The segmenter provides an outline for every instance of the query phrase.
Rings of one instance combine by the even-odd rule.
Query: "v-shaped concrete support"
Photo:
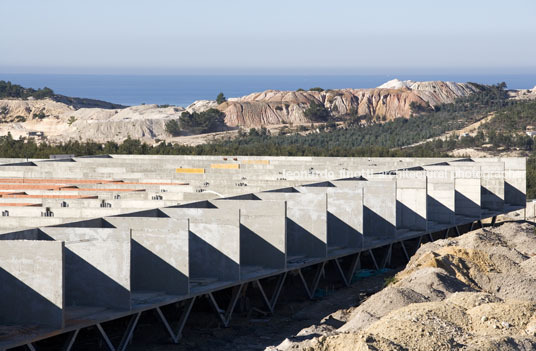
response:
[[[173,343],[177,344],[182,337],[182,332],[189,316],[193,306],[196,300],[195,296],[189,300],[186,305],[181,314],[179,319],[179,323],[176,331],[173,330],[170,324],[164,315],[159,307],[156,308],[157,313],[165,327],[173,342]]]

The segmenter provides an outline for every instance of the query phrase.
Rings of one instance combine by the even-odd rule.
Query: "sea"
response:
[[[238,97],[270,89],[285,90],[309,89],[315,87],[326,89],[349,88],[374,88],[392,79],[421,81],[438,80],[461,82],[475,82],[485,84],[493,84],[505,81],[509,89],[530,89],[536,86],[536,74],[496,74],[490,75],[478,74],[396,75],[106,75],[52,74],[24,74],[0,73],[0,79],[27,87],[36,88],[49,87],[59,94],[70,96],[97,99],[129,106],[143,104],[166,104],[185,107],[197,100],[213,100],[222,91],[226,97]]]

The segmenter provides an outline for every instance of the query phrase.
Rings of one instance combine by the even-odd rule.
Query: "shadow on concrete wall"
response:
[[[287,252],[288,256],[304,256],[307,258],[312,258],[325,257],[327,251],[327,247],[325,243],[319,239],[312,233],[291,219],[287,217],[286,221],[287,223]]]
[[[481,209],[480,204],[478,204],[461,193],[455,190],[455,214],[467,217],[479,218],[481,213]]]
[[[242,266],[259,266],[265,268],[271,268],[284,269],[285,265],[285,253],[278,249],[256,233],[244,225],[240,223],[240,246],[241,248],[240,253],[241,257],[240,262]]]
[[[65,290],[66,306],[91,306],[104,307],[116,309],[130,309],[130,291],[72,251],[68,248],[65,249]]]
[[[59,329],[63,327],[63,313],[61,308],[57,306],[39,293],[5,270],[0,267],[0,325],[23,325],[26,327],[33,325],[40,325]]]
[[[397,220],[397,229],[420,230],[426,230],[426,218],[417,213],[411,209],[401,202],[397,200],[396,202]]]
[[[481,205],[482,209],[486,209],[494,211],[502,211],[504,208],[504,200],[498,196],[490,190],[483,186],[481,186]]]
[[[428,220],[436,222],[440,224],[455,224],[455,213],[449,208],[439,201],[428,195],[427,196],[427,212]]]
[[[519,206],[523,206],[523,208],[526,204],[526,195],[511,184],[505,181],[505,203],[509,205]]]
[[[328,225],[328,248],[335,247],[340,247],[358,249],[362,248],[364,239],[363,234],[335,215],[328,211],[327,215]]]
[[[205,278],[215,278],[221,281],[235,281],[239,280],[239,264],[212,245],[193,232],[189,231],[189,249],[190,257],[189,266],[190,278],[194,279]]]
[[[131,242],[131,255],[132,259],[131,264],[131,288],[133,292],[152,291],[164,292],[168,294],[188,294],[188,277],[157,255],[133,239]]]
[[[396,234],[396,227],[382,216],[378,214],[366,206],[363,207],[364,229],[364,247],[368,248],[372,246],[376,246],[379,244],[384,245],[390,243],[395,238]]]

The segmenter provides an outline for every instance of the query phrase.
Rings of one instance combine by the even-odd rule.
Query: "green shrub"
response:
[[[175,137],[180,135],[180,133],[181,129],[177,120],[173,119],[174,120],[170,120],[165,123],[165,129],[167,133]]]
[[[325,122],[329,119],[331,115],[329,110],[322,104],[313,102],[309,106],[304,112],[305,117],[313,121],[321,122]]]

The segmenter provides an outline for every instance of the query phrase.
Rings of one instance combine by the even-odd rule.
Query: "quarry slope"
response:
[[[128,137],[139,139],[149,142],[174,139],[165,131],[165,123],[170,120],[179,118],[183,111],[199,112],[212,108],[217,108],[226,113],[225,122],[229,127],[257,127],[290,123],[306,123],[311,122],[303,113],[312,103],[321,104],[328,108],[334,116],[341,116],[351,113],[376,116],[386,120],[402,117],[410,117],[412,103],[431,109],[438,104],[452,102],[456,98],[466,96],[478,90],[478,86],[470,83],[458,83],[437,81],[419,82],[392,80],[377,88],[367,89],[341,89],[321,91],[283,91],[269,90],[237,98],[231,98],[226,102],[219,105],[214,101],[205,100],[197,101],[186,108],[169,106],[143,105],[121,108],[78,108],[67,103],[50,100],[0,100],[0,136],[10,132],[15,138],[27,136],[29,132],[44,132],[48,139],[55,142],[68,140],[121,141]]]
[[[441,240],[423,245],[412,258],[404,270],[396,275],[392,283],[357,306],[326,316],[319,324],[306,328],[277,346],[268,347],[270,351],[281,350],[321,351],[328,350],[464,350],[534,350],[536,346],[536,232],[531,223],[504,223],[496,228],[479,229],[456,238]],[[343,325],[337,329],[333,326],[333,318]]]

